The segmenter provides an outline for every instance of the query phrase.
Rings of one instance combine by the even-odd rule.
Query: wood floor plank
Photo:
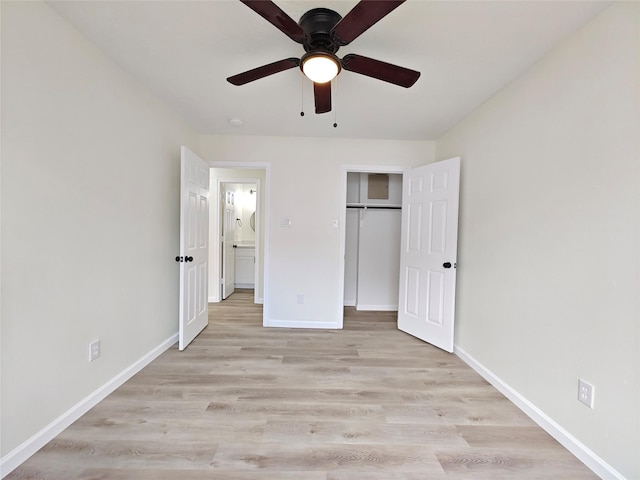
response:
[[[185,351],[170,348],[5,478],[56,480],[258,480],[584,480],[597,478],[594,474],[458,358],[397,330],[394,312],[361,312],[346,307],[344,330],[282,329],[262,328],[262,307],[252,303],[253,291],[238,291],[222,303],[209,305],[210,324]]]
[[[102,469],[87,469],[79,475],[78,480],[267,480],[263,472],[229,471],[213,473],[212,470],[155,470],[128,469],[124,470]],[[322,472],[294,472],[270,472],[268,480],[326,480],[326,475]]]
[[[35,473],[37,478],[78,478],[86,467],[116,469],[121,466],[128,468],[149,469],[169,469],[209,470],[218,444],[205,444],[200,441],[171,441],[171,439],[162,439],[142,441],[131,441],[127,440],[111,441],[98,440],[82,441],[58,438],[50,442],[24,465],[5,478],[31,478]]]
[[[295,418],[301,420],[333,419],[346,420],[362,419],[373,422],[377,421],[384,422],[382,406],[374,404],[331,404],[313,401],[303,402],[284,402],[265,399],[260,401],[212,402],[207,408],[205,417],[216,418],[218,422],[227,421],[233,422],[239,419],[247,417],[274,420]]]
[[[332,471],[327,473],[326,480],[450,480],[450,477],[445,473],[438,474],[436,473],[430,473],[426,475],[424,473],[408,472],[394,472],[384,471],[380,472],[364,471]]]
[[[380,423],[364,420],[360,422],[355,420],[338,422],[337,421],[305,420],[295,419],[291,421],[269,421],[264,429],[263,439],[268,443],[281,442],[289,442],[305,444],[345,444],[356,445],[360,444],[375,445],[427,445],[443,447],[469,447],[467,443],[454,426],[444,426],[405,424],[390,424]]]
[[[484,426],[474,425],[457,425],[456,428],[460,435],[470,446],[496,449],[501,448],[509,449],[520,448],[526,448],[527,450],[548,448],[554,450],[559,447],[559,443],[549,435],[537,426],[489,425]]]
[[[419,472],[425,474],[435,473],[440,474],[443,470],[439,462],[429,450],[422,446],[404,445],[351,445],[347,444],[303,445],[289,444],[284,450],[280,444],[257,443],[255,444],[231,445],[221,446],[216,453],[213,464],[216,470],[237,469],[258,469],[265,472],[294,470],[301,471],[331,471],[335,470],[372,471],[380,471],[391,472],[395,470],[406,472]]]
[[[533,422],[503,397],[502,399],[490,399],[483,401],[468,398],[464,399],[437,399],[421,404],[410,404],[385,406],[384,410],[387,421],[393,423],[406,423],[413,422],[427,424],[472,425],[499,425],[520,426],[532,426]]]
[[[534,455],[524,449],[473,449],[449,450],[445,452],[437,452],[436,455],[446,473],[468,474],[473,476],[485,474],[498,478],[511,478],[515,475],[522,477],[547,478],[571,478],[574,467],[575,459],[569,452],[558,449],[551,451],[545,449],[546,455]],[[585,473],[585,477],[578,478],[599,478],[593,474]]]

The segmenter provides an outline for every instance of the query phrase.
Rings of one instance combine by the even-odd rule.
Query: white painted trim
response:
[[[398,174],[402,174],[406,170],[412,167],[409,166],[389,165],[374,165],[352,164],[343,164],[342,167],[343,171],[348,172],[380,173]],[[346,200],[346,188],[345,190],[345,202]]]
[[[264,206],[263,210],[264,216],[262,225],[264,242],[263,245],[263,278],[262,291],[263,295],[259,303],[263,304],[263,327],[267,323],[270,316],[270,301],[265,300],[273,298],[270,293],[269,283],[270,273],[270,227],[271,183],[271,164],[267,163],[265,167],[265,185],[261,188],[264,188]]]
[[[356,310],[361,311],[396,311],[398,310],[398,306],[397,304],[395,305],[358,305],[356,306]]]
[[[626,480],[626,478],[556,422],[540,409],[483,365],[461,347],[454,345],[454,353],[462,360],[504,395],[534,421],[595,473],[603,479],[620,480]]]
[[[264,326],[266,327],[285,328],[299,328],[322,329],[340,329],[343,327],[337,322],[323,322],[307,321],[285,320],[270,319]]]
[[[340,243],[338,276],[337,281],[339,296],[337,305],[338,307],[336,314],[337,323],[339,324],[339,328],[343,328],[344,322],[344,294],[346,241],[346,215],[347,177],[348,171],[343,164],[341,169],[340,190],[339,231],[339,239]]]
[[[3,478],[24,462],[83,415],[168,349],[178,341],[178,334],[177,332],[170,337],[82,400],[6,455],[0,459],[0,478]]]
[[[265,169],[271,166],[269,162],[250,162],[218,161],[209,161],[210,168],[217,168],[240,169]]]
[[[255,288],[255,284],[253,283],[234,283],[234,288],[243,289],[253,289]],[[254,304],[255,302],[255,297],[254,299]]]

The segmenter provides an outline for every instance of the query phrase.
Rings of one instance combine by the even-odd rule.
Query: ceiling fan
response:
[[[300,58],[293,57],[274,62],[227,78],[231,84],[239,86],[298,66],[302,71],[314,84],[315,113],[319,114],[331,111],[331,81],[342,69],[374,78],[407,88],[411,87],[419,78],[419,72],[356,54],[348,54],[341,59],[336,56],[337,49],[350,43],[406,0],[362,0],[342,18],[337,12],[326,8],[315,8],[305,12],[297,23],[275,4],[269,0],[239,0],[260,15],[294,41],[302,45],[306,53]]]

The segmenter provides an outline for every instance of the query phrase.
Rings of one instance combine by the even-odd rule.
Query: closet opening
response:
[[[398,311],[400,247],[402,208],[402,173],[371,171],[347,171],[346,178],[345,247],[344,264],[344,290],[343,305],[358,310],[394,312]]]

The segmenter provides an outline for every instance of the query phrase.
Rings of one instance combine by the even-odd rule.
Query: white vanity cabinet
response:
[[[249,245],[238,244],[235,249],[235,288],[254,288],[255,284],[255,246]]]

